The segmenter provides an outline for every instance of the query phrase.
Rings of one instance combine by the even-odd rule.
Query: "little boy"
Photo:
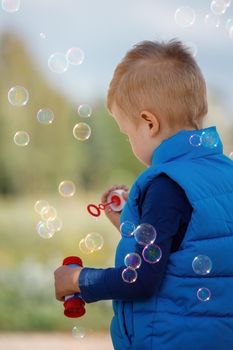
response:
[[[153,42],[147,41],[140,43],[127,53],[116,69],[108,91],[108,107],[122,132],[128,136],[134,154],[147,168],[136,180],[130,191],[126,204],[121,214],[106,209],[107,216],[118,229],[123,222],[130,221],[136,226],[145,223],[153,225],[157,232],[156,244],[162,249],[162,258],[157,264],[150,264],[143,259],[134,283],[123,282],[124,257],[129,253],[136,252],[142,257],[143,246],[137,243],[133,236],[128,237],[122,236],[116,251],[115,267],[106,269],[78,268],[72,269],[64,265],[55,271],[56,298],[62,301],[65,295],[81,292],[83,299],[87,302],[109,299],[113,299],[114,315],[111,325],[111,333],[114,349],[119,350],[233,350],[233,257],[233,162],[223,154],[222,145],[215,127],[203,129],[203,120],[207,113],[206,86],[201,71],[189,51],[179,41],[173,40],[168,42]],[[103,194],[102,202],[106,204],[108,193],[117,187],[127,190],[124,186],[115,186]],[[198,272],[192,263],[200,259]],[[206,262],[210,262],[210,266],[205,266]],[[207,258],[201,261],[201,256]]]

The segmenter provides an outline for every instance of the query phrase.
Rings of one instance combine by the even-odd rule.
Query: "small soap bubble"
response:
[[[34,210],[39,214],[40,214],[42,210],[49,207],[49,203],[45,200],[40,200],[36,201],[36,202],[34,206]]]
[[[48,108],[44,108],[40,109],[37,113],[37,120],[42,124],[50,124],[52,123],[54,119],[54,115],[53,111]]]
[[[62,181],[59,185],[59,194],[60,192],[61,196],[66,197],[72,197],[75,193],[76,192],[76,188],[75,184],[71,181],[65,180],[66,181]]]
[[[232,161],[233,159],[233,151],[229,154],[229,157]]]
[[[201,136],[197,134],[194,134],[190,136],[189,141],[189,142],[192,146],[197,147],[201,145]]]
[[[55,218],[51,220],[50,218],[47,222],[47,225],[49,229],[54,230],[56,232],[61,231],[63,224],[62,220],[58,217]]]
[[[122,272],[122,278],[124,282],[129,283],[134,283],[137,279],[137,271],[131,267],[129,267],[125,268]]]
[[[197,274],[201,275],[205,275],[210,273],[212,269],[212,262],[210,258],[208,256],[204,255],[199,255],[195,257],[192,263],[192,267],[194,272]]]
[[[139,244],[144,245],[152,244],[155,241],[156,237],[157,234],[155,229],[152,225],[148,224],[142,224],[138,226],[134,232],[134,235],[135,239]]]
[[[9,13],[13,13],[18,11],[20,9],[21,1],[22,0],[2,0],[2,9],[7,12]]]
[[[67,56],[62,53],[58,52],[56,52],[49,57],[48,62],[48,66],[51,71],[55,73],[63,73],[67,71],[69,64],[66,57]]]
[[[206,15],[204,21],[207,26],[212,29],[213,28],[219,28],[220,24],[220,20],[218,16],[214,15],[213,13],[210,13]]]
[[[196,44],[192,42],[186,42],[186,45],[188,49],[191,53],[193,57],[196,57],[197,55],[198,49]]]
[[[88,250],[92,252],[95,251],[101,250],[103,246],[104,242],[104,240],[102,236],[98,233],[89,233],[91,234],[87,234],[87,236],[85,238],[85,244]]]
[[[50,220],[54,220],[57,216],[57,212],[55,208],[51,206],[47,207],[45,207],[41,212],[40,214],[42,219],[42,220],[46,221]]]
[[[219,139],[218,135],[216,131],[203,131],[201,135],[201,142],[204,147],[208,148],[212,148],[217,147],[219,140]]]
[[[23,87],[21,86],[13,86],[8,92],[8,101],[14,106],[21,107],[26,105],[29,99],[29,94],[27,90]]]
[[[232,0],[225,0],[225,3],[227,7],[230,7]]]
[[[80,240],[79,244],[79,248],[81,252],[85,254],[89,254],[93,252],[94,251],[89,250],[86,245],[85,240],[85,238],[84,238]]]
[[[81,141],[85,141],[89,139],[91,135],[91,129],[89,125],[85,123],[79,123],[75,125],[73,129],[73,135],[77,140]]]
[[[197,292],[197,298],[201,301],[209,301],[211,296],[211,293],[209,289],[207,288],[202,287],[204,288],[199,288]]]
[[[72,336],[76,339],[83,339],[85,336],[85,328],[80,326],[74,326],[72,329]]]
[[[36,229],[41,238],[48,239],[52,238],[55,232],[54,228],[48,227],[47,222],[43,221],[39,221],[36,226]]]
[[[135,253],[130,253],[125,256],[124,262],[127,267],[130,267],[134,269],[138,269],[141,265],[141,258],[139,254]]]
[[[162,252],[159,246],[155,244],[150,244],[146,246],[145,246],[142,253],[143,259],[147,262],[151,264],[154,264],[159,262],[162,256]]]
[[[46,39],[46,34],[43,32],[41,32],[39,36],[40,36],[41,39]]]
[[[69,64],[74,65],[79,65],[83,63],[85,56],[83,50],[82,50],[79,48],[71,48],[67,51],[66,56],[67,60]]]
[[[28,133],[25,131],[17,131],[14,136],[14,142],[17,146],[21,146],[23,147],[28,145],[30,141],[30,137]]]
[[[120,231],[122,235],[122,236],[127,237],[129,237],[133,235],[135,229],[135,225],[131,222],[130,221],[126,221],[122,223],[120,227]]]
[[[92,113],[92,109],[89,105],[85,104],[83,104],[79,106],[78,109],[78,113],[80,117],[86,118],[90,117]]]
[[[211,3],[210,8],[213,14],[218,16],[219,15],[223,15],[225,12],[227,8],[227,5],[225,0],[213,0]]]
[[[196,15],[194,10],[190,7],[186,6],[185,7],[181,7],[175,11],[175,23],[182,27],[188,27],[194,24],[196,19]]]

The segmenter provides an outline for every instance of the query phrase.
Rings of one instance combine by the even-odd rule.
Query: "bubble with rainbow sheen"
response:
[[[19,11],[21,4],[21,0],[2,0],[2,8],[5,12],[12,13]]]
[[[21,86],[13,86],[8,92],[8,100],[11,105],[19,107],[25,106],[28,102],[29,98],[29,94],[27,89],[25,87]]]
[[[39,214],[40,214],[42,210],[49,207],[49,205],[48,201],[44,200],[38,200],[34,205],[34,210]]]
[[[212,269],[212,262],[210,258],[208,256],[204,255],[199,255],[195,257],[192,262],[192,267],[194,272],[199,275],[206,275],[210,273]]]
[[[213,14],[217,16],[223,15],[226,11],[228,6],[227,5],[226,1],[224,0],[212,0],[210,6],[210,8]]]
[[[203,131],[201,135],[201,140],[202,146],[206,147],[207,148],[212,148],[210,149],[217,147],[219,142],[219,137],[216,131]]]
[[[175,16],[174,16],[176,24],[184,28],[191,26],[195,23],[196,17],[195,10],[194,12],[193,8],[187,6],[183,6],[183,7],[178,8],[175,13]]]
[[[44,108],[40,109],[37,113],[37,119],[39,123],[44,124],[52,124],[52,123],[54,120],[54,114],[52,110],[48,108]]]
[[[213,13],[210,13],[206,15],[204,19],[204,22],[207,27],[211,29],[215,28],[215,29],[220,27],[220,21],[219,16],[214,15]]]
[[[101,250],[104,244],[104,240],[101,234],[97,233],[89,233],[85,238],[85,244],[88,250],[92,252],[95,251]]]
[[[91,106],[90,106],[87,104],[81,104],[78,108],[78,112],[79,116],[83,118],[87,118],[91,117],[92,114],[92,110]]]
[[[41,215],[41,219],[47,222],[49,220],[53,220],[57,217],[57,213],[56,209],[52,206],[48,206],[50,207],[46,207],[43,209],[42,210],[40,214]]]
[[[58,189],[61,196],[66,197],[73,197],[76,192],[76,187],[74,183],[72,181],[68,180],[63,180],[59,185]]]
[[[201,136],[197,134],[194,134],[190,136],[189,141],[189,142],[192,146],[197,147],[201,146]]]
[[[142,254],[144,261],[145,261],[150,264],[154,264],[159,262],[161,260],[162,256],[162,252],[159,246],[155,244],[150,244],[146,246],[145,246],[143,250]]]
[[[198,300],[205,302],[210,300],[211,296],[211,293],[209,289],[205,287],[201,287],[203,288],[199,288],[197,291],[197,296]]]
[[[66,57],[67,56],[60,52],[56,52],[51,55],[50,56],[48,60],[48,66],[50,70],[54,73],[56,73],[61,74],[66,72],[68,68],[69,64]]]
[[[74,326],[72,329],[72,337],[76,339],[83,339],[85,337],[86,331],[84,327],[80,326]]]
[[[17,146],[24,147],[28,145],[30,141],[30,137],[28,133],[29,132],[23,131],[17,131],[14,136],[14,142]]]
[[[129,267],[125,268],[122,272],[122,278],[124,282],[129,283],[134,283],[137,279],[137,271],[131,267]]]
[[[151,244],[155,241],[157,234],[156,230],[155,229],[152,225],[148,224],[142,224],[138,226],[137,227],[133,233],[136,241],[141,245],[146,245]]]
[[[50,226],[49,228],[46,221],[42,221],[42,220],[38,222],[36,226],[36,230],[40,237],[44,239],[48,239],[52,238],[55,232],[56,231],[52,228]]]
[[[122,236],[127,237],[129,237],[133,235],[135,228],[135,227],[134,223],[133,223],[129,221],[124,221],[126,222],[122,222],[122,224],[120,226],[120,231],[122,235]]]
[[[47,225],[49,229],[54,230],[56,232],[61,231],[63,224],[62,220],[58,217],[53,218],[55,219],[50,219],[47,221]]]
[[[79,122],[81,123],[76,124],[73,129],[73,135],[77,140],[81,141],[85,141],[89,139],[91,135],[91,129],[89,125],[85,123],[83,123]]]
[[[129,253],[125,256],[124,261],[125,265],[128,267],[130,267],[134,269],[138,269],[141,265],[141,258],[139,254],[137,253]]]
[[[68,63],[72,65],[79,65],[83,63],[85,56],[85,55],[82,49],[76,47],[72,47],[74,48],[71,48],[67,51],[66,56]]]

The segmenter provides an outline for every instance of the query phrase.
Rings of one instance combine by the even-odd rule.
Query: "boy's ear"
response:
[[[158,132],[160,128],[160,124],[158,119],[156,115],[146,110],[145,110],[140,113],[141,122],[142,121],[146,123],[149,130],[150,136],[155,136]]]

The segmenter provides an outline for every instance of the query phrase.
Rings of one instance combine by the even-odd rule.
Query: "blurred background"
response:
[[[225,155],[229,155],[233,150],[233,4],[228,0],[195,0],[163,0],[128,1],[90,0],[2,0],[0,11],[0,208],[0,325],[2,349],[29,349],[33,343],[34,349],[50,348],[65,349],[75,349],[80,346],[70,333],[74,325],[85,330],[84,338],[77,336],[82,343],[82,349],[93,348],[99,342],[102,349],[111,349],[108,332],[112,311],[110,301],[88,305],[86,316],[77,321],[66,319],[63,315],[62,305],[55,301],[53,285],[53,272],[62,262],[63,258],[69,255],[80,255],[86,266],[98,267],[113,266],[115,248],[120,235],[107,221],[103,214],[97,220],[87,213],[86,206],[90,203],[100,203],[101,194],[110,186],[116,184],[131,185],[135,178],[143,168],[133,156],[127,138],[119,133],[117,125],[107,111],[105,105],[106,92],[116,64],[133,45],[142,40],[167,40],[178,38],[188,45],[202,70],[208,84],[209,113],[204,126],[216,125],[223,142]],[[34,207],[37,200],[47,200],[56,210],[64,226],[49,239],[43,239],[38,232],[38,223],[41,219]],[[79,241],[92,232],[100,233],[104,240],[103,248],[90,254],[86,254],[80,250]],[[64,64],[60,56],[53,55],[58,52],[64,55],[72,48],[80,48],[85,56],[81,64]],[[73,137],[73,127],[80,122],[88,123],[91,129],[91,135],[85,142]],[[30,93],[28,102],[19,106],[14,103],[22,97],[16,93],[11,99],[8,94],[10,88],[23,86]],[[68,197],[60,194],[58,189],[61,181],[71,180],[76,187],[75,195]],[[19,131],[27,131],[31,141],[25,147],[15,144],[14,135]],[[54,121],[38,120],[37,113],[42,108],[49,108],[54,114]],[[78,108],[84,104],[93,110],[90,117],[79,115]],[[44,332],[55,332],[50,339]],[[42,334],[39,342],[35,332]],[[34,333],[30,344],[30,332]]]

